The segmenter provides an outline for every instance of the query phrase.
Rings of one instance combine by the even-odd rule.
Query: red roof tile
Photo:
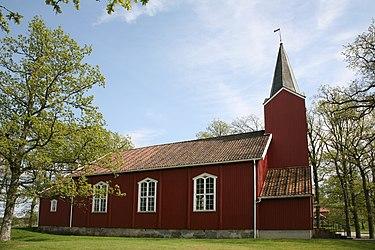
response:
[[[310,167],[288,167],[286,168],[277,168],[269,169],[267,173],[265,181],[261,195],[262,198],[295,196],[306,195],[311,195],[312,193],[311,174]]]
[[[97,166],[90,166],[90,174],[105,174],[115,172],[122,172],[148,170],[163,168],[182,167],[220,163],[235,161],[244,161],[254,159],[260,159],[267,146],[267,143],[271,136],[263,131],[259,131],[205,139],[187,141],[158,145],[132,149],[121,152],[119,167],[111,171],[105,168],[99,167],[100,159],[97,163]]]

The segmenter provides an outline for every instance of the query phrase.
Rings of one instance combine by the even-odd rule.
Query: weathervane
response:
[[[278,32],[279,36],[280,43],[282,43],[281,32],[280,28],[277,29],[273,31],[275,32],[273,33]]]

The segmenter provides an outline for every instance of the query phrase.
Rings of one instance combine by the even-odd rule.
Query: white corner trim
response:
[[[266,155],[272,139],[272,134],[270,134],[270,135],[267,142],[264,150],[262,154],[262,159],[263,161]]]
[[[253,238],[256,239],[257,237],[257,199],[257,163],[255,159],[253,162],[253,233]]]
[[[75,198],[71,197],[70,204],[70,208],[69,223],[69,227],[72,227],[73,211],[73,205],[74,199]]]
[[[292,91],[287,88],[283,87],[278,91],[270,98],[263,104],[264,106],[268,104],[270,101],[274,99],[274,97],[278,95],[282,90],[286,90],[286,91],[299,97],[303,99],[305,99],[305,96],[302,95],[293,91]]]

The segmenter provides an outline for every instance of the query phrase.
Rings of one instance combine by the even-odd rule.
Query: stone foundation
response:
[[[74,227],[41,226],[39,226],[39,231],[56,234],[81,235],[106,236],[136,237],[146,237],[169,238],[249,238],[253,237],[253,230],[182,230],[150,229],[137,229],[115,228],[96,228]]]
[[[311,239],[313,231],[311,230],[259,230],[257,231],[259,239],[260,238],[267,239]]]

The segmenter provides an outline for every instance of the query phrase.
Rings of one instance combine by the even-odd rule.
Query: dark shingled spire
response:
[[[288,58],[282,43],[280,43],[280,45],[277,60],[275,69],[270,97],[271,97],[276,93],[283,87],[296,93],[300,92],[299,91],[298,88],[293,72],[289,63]]]

